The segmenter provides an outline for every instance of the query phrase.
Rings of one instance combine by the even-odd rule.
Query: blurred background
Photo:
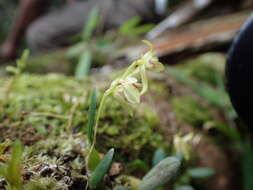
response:
[[[138,39],[142,39],[146,38],[153,41],[157,49],[157,54],[161,57],[170,59],[170,63],[179,60],[183,57],[195,54],[199,51],[217,50],[225,52],[233,37],[250,13],[251,1],[247,0],[223,0],[219,1],[213,0],[151,0],[135,2],[134,1],[124,2],[105,1],[71,0],[62,1],[58,0],[52,1],[28,0],[18,1],[2,1],[0,3],[1,14],[0,17],[1,21],[0,32],[1,56],[1,65],[13,60],[26,48],[31,49],[32,54],[37,56],[44,53],[49,54],[64,49],[70,49],[81,41],[93,41],[89,48],[100,52],[107,51],[107,58],[110,57],[118,58],[123,56],[131,59],[142,50],[138,45]],[[135,43],[134,53],[127,50],[115,53],[114,49],[121,50]],[[68,62],[70,57],[75,58],[75,55],[68,55],[64,60]],[[71,53],[80,55],[76,47]]]
[[[242,26],[252,13],[253,0],[18,0],[0,0],[0,125],[1,143],[8,139],[14,140],[19,139],[27,146],[34,146],[34,149],[43,150],[43,155],[51,156],[57,153],[57,159],[64,157],[64,165],[69,162],[75,164],[80,162],[71,160],[77,153],[66,158],[66,152],[59,150],[51,150],[50,146],[54,143],[63,144],[60,137],[56,143],[55,138],[64,134],[63,141],[68,136],[63,129],[67,126],[72,129],[74,134],[81,131],[87,122],[88,97],[92,88],[96,87],[103,93],[110,81],[133,61],[145,53],[149,49],[142,43],[143,39],[149,40],[154,46],[155,53],[165,66],[165,71],[161,74],[150,73],[150,92],[143,99],[143,105],[139,107],[137,113],[130,117],[116,101],[112,100],[101,120],[106,124],[99,129],[98,150],[103,153],[111,147],[115,147],[118,153],[116,161],[126,169],[106,178],[106,188],[111,189],[119,184],[125,186],[140,178],[153,166],[157,155],[161,160],[167,155],[175,154],[175,144],[179,143],[183,146],[187,156],[178,175],[162,189],[187,190],[253,190],[253,160],[252,135],[239,118],[231,103],[226,89],[224,72],[229,48]],[[69,189],[82,189],[84,181],[79,179],[71,186],[65,181]],[[27,184],[31,165],[28,158],[23,176]],[[135,177],[124,181],[117,181],[115,176],[119,176],[125,174]],[[75,147],[77,142],[74,136],[68,143]],[[0,190],[4,189],[4,180],[0,179]],[[84,170],[77,170],[78,174],[83,175]],[[39,176],[39,180],[46,176]],[[2,160],[0,151],[0,164]],[[56,178],[58,183],[60,178]]]

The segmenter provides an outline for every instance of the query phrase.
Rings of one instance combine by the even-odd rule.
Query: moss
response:
[[[78,82],[61,75],[52,74],[45,76],[23,74],[15,84],[8,97],[5,99],[0,100],[4,110],[0,115],[0,119],[4,121],[1,126],[10,126],[17,129],[20,128],[27,128],[28,125],[44,135],[58,135],[66,127],[70,110],[73,104],[73,102],[78,97],[80,101],[85,101],[81,99],[83,94],[87,94],[81,87],[81,83]],[[85,103],[80,104],[80,110],[86,110],[87,106]],[[78,112],[79,118],[83,115],[83,112]]]
[[[8,96],[3,95],[0,100],[3,110],[0,114],[1,123],[0,130],[3,134],[0,138],[0,142],[7,138],[13,140],[20,139],[27,145],[23,156],[24,178],[25,189],[31,190],[36,189],[47,190],[68,189],[84,189],[87,180],[85,168],[86,136],[87,114],[89,103],[89,97],[90,91],[94,86],[99,87],[98,99],[101,97],[101,93],[106,88],[108,79],[97,80],[90,79],[79,81],[72,78],[57,74],[40,75],[32,74],[21,74],[11,88]],[[99,128],[98,141],[96,149],[103,153],[107,152],[110,147],[115,147],[117,152],[115,160],[124,162],[141,158],[146,161],[150,162],[152,156],[152,152],[164,142],[158,128],[159,124],[159,118],[145,102],[131,117],[129,111],[124,108],[113,98],[109,98],[102,116]],[[0,82],[0,86],[3,91],[8,87],[8,78]],[[73,106],[78,102],[78,105],[74,111]],[[67,128],[71,129],[69,132]]]
[[[66,128],[70,125],[74,133],[86,131],[89,93],[93,86],[102,87],[98,90],[102,92],[107,84],[108,79],[103,79],[103,82],[95,81],[91,79],[83,81],[77,81],[72,78],[57,74],[40,75],[30,74],[23,74],[16,82],[7,98],[0,99],[0,102],[3,106],[4,110],[0,115],[1,122],[0,127],[0,131],[8,131],[0,137],[0,141],[7,138],[14,139],[19,138],[26,144],[37,143],[37,147],[43,154],[51,155],[52,153],[49,148],[53,149],[53,154],[60,155],[73,154],[73,152],[66,152],[68,149],[66,142],[69,142],[69,146],[74,144],[79,139],[66,139]],[[163,139],[161,134],[159,134],[159,118],[145,102],[131,117],[129,111],[122,107],[114,98],[109,98],[101,119],[101,126],[99,126],[98,148],[101,152],[105,152],[111,147],[115,147],[118,152],[118,159],[122,161],[129,159],[135,159],[140,156],[147,160],[151,159],[151,151],[163,144]],[[70,123],[71,109],[78,100],[79,103],[73,115],[72,123]],[[83,136],[83,142],[85,142],[85,136]],[[3,87],[4,83],[0,83]],[[56,135],[58,139],[55,141]],[[47,139],[45,141],[39,139]]]
[[[198,101],[192,97],[184,96],[180,97],[174,97],[171,102],[173,106],[177,119],[181,122],[189,124],[196,127],[200,127],[205,123],[211,119],[211,116],[207,107],[205,107]]]
[[[44,178],[32,178],[24,187],[24,189],[29,190],[68,190],[68,187],[63,183],[58,182],[56,179],[48,177]]]

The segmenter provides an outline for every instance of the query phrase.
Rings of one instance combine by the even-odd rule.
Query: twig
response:
[[[61,115],[45,112],[30,112],[28,113],[24,114],[26,115],[27,114],[28,115],[37,116],[52,117],[60,119],[70,119],[68,118],[70,117]]]
[[[77,108],[80,103],[81,102],[77,101],[72,105],[70,112],[70,115],[68,120],[68,124],[66,128],[67,133],[68,132],[71,131],[72,127],[73,120],[75,112]]]

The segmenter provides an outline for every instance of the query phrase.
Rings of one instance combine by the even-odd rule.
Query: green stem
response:
[[[90,147],[89,153],[88,153],[86,161],[86,167],[88,170],[88,165],[90,156],[95,146],[97,133],[98,125],[100,117],[105,105],[105,102],[108,96],[112,94],[114,90],[118,87],[118,84],[114,84],[116,85],[111,86],[103,95],[97,112],[95,124],[94,133],[92,143]],[[139,65],[141,63],[138,61],[134,61],[136,62],[133,62],[119,79],[123,80],[127,77],[133,72],[134,72]]]
[[[115,86],[112,86],[103,94],[98,110],[96,118],[94,132],[93,139],[89,152],[87,156],[86,163],[86,167],[88,170],[88,165],[90,156],[95,146],[97,133],[99,119],[100,119],[103,108],[104,110],[105,102],[107,98],[114,90],[117,86],[118,85],[113,85]]]
[[[125,72],[121,78],[122,80],[123,78],[123,80],[135,70],[139,63],[139,61],[136,61],[132,63]]]

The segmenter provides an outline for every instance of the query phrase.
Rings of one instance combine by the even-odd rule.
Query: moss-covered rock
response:
[[[54,74],[50,74],[45,76],[29,74],[23,74],[14,84],[7,97],[3,97],[0,101],[3,110],[0,115],[0,119],[3,121],[0,125],[0,131],[11,127],[12,133],[6,133],[0,139],[9,138],[14,139],[17,137],[22,137],[19,132],[30,130],[29,134],[43,138],[50,136],[60,136],[65,133],[69,128],[76,133],[86,131],[87,121],[87,115],[89,100],[89,95],[90,89],[96,86],[101,86],[102,92],[108,83],[100,82],[95,82],[91,80],[82,81],[78,81],[66,76]],[[157,132],[159,124],[159,119],[155,112],[146,104],[140,106],[140,109],[130,116],[129,111],[124,108],[112,97],[106,104],[105,110],[101,118],[101,122],[99,129],[98,145],[99,149],[104,151],[113,146],[121,152],[125,154],[131,154],[135,159],[141,152],[141,150],[151,150],[162,144],[162,136]],[[74,104],[78,104],[74,112],[73,110]],[[3,80],[1,86],[4,88]],[[16,135],[13,131],[17,131]]]
[[[89,105],[89,99],[91,88],[98,87],[98,100],[108,84],[110,79],[106,78],[101,79],[97,78],[92,78],[85,80],[76,80],[72,78],[57,74],[40,75],[32,74],[23,74],[17,77],[14,82],[10,83],[11,78],[6,78],[0,82],[1,92],[0,103],[1,107],[0,120],[2,121],[0,125],[0,130],[3,135],[0,138],[0,142],[8,138],[13,141],[19,139],[28,145],[24,154],[23,164],[24,168],[23,174],[26,189],[49,189],[55,190],[61,187],[64,189],[79,189],[74,187],[80,186],[85,187],[87,177],[85,170],[85,157],[87,153],[86,137],[87,117]],[[111,147],[116,148],[116,155],[115,160],[120,161],[124,163],[130,160],[141,159],[147,162],[151,161],[153,151],[164,143],[162,135],[159,132],[159,118],[147,103],[143,103],[131,116],[128,110],[122,106],[112,96],[106,103],[105,109],[101,117],[101,121],[99,125],[96,148],[99,152],[104,153]]]

